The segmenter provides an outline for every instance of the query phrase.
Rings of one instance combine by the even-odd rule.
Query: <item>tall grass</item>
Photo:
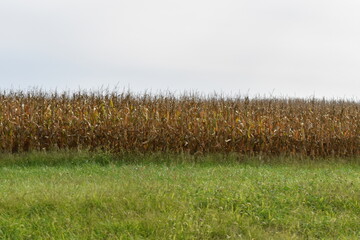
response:
[[[224,153],[233,152],[245,154],[325,156],[360,156],[360,104],[353,101],[331,101],[312,99],[250,99],[246,97],[231,98],[213,95],[207,97],[194,94],[185,94],[179,97],[172,94],[153,95],[147,94],[137,95],[127,92],[104,92],[48,93],[41,91],[10,91],[0,93],[0,152],[17,152],[38,150],[71,149],[101,150],[113,152],[182,152],[195,154],[200,153]]]

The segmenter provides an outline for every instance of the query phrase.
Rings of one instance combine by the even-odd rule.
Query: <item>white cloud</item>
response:
[[[0,88],[36,86],[66,88],[91,87],[112,85],[129,86],[135,90],[150,89],[167,89],[174,90],[195,89],[206,92],[220,91],[265,94],[273,92],[280,95],[299,96],[307,96],[311,95],[333,97],[352,97],[357,95],[360,88],[360,46],[360,31],[358,27],[360,2],[347,0],[340,1],[306,0],[302,1],[288,0],[267,1],[263,0],[226,0],[222,1],[208,0],[193,0],[173,1],[169,0],[89,1],[4,0],[0,2]]]

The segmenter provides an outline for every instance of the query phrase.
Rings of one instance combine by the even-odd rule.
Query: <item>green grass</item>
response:
[[[355,162],[349,163],[337,163],[333,161],[322,161],[313,164],[309,159],[302,163],[284,159],[275,164],[263,163],[259,160],[217,155],[196,158],[177,155],[128,156],[114,157],[104,154],[47,153],[41,154],[6,155],[0,156],[0,239],[251,239],[360,239],[360,165]],[[217,158],[221,163],[215,163]]]

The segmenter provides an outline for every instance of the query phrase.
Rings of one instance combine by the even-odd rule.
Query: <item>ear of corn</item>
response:
[[[310,99],[261,99],[214,97],[203,97],[193,94],[176,97],[170,94],[164,95],[136,95],[129,93],[86,93],[82,92],[72,93],[46,93],[39,91],[31,92],[5,92],[0,95],[0,152],[16,152],[36,150],[63,149],[75,149],[104,150],[114,152],[155,152],[159,151],[201,153],[222,152],[236,152],[244,154],[267,154],[271,155],[288,154],[300,154],[310,156],[351,156],[360,155],[360,104],[352,101],[330,101]]]

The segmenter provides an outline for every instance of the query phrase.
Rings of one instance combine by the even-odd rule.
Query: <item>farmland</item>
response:
[[[169,93],[161,95],[103,92],[48,93],[37,90],[25,92],[16,91],[2,92],[0,98],[0,239],[356,239],[360,238],[360,163],[360,103],[353,101],[332,101],[313,99],[267,99],[242,97],[202,96],[195,94],[174,95]]]
[[[356,156],[360,154],[360,103],[350,101],[331,101],[312,99],[262,99],[243,97],[233,98],[218,96],[202,96],[195,94],[186,94],[176,97],[172,94],[155,95],[147,94],[136,95],[128,92],[119,93],[109,92],[46,93],[40,91],[0,93],[0,152],[15,152],[70,149],[115,152],[165,152],[199,154],[212,153],[237,153],[247,155],[299,155],[316,157],[339,156]]]

